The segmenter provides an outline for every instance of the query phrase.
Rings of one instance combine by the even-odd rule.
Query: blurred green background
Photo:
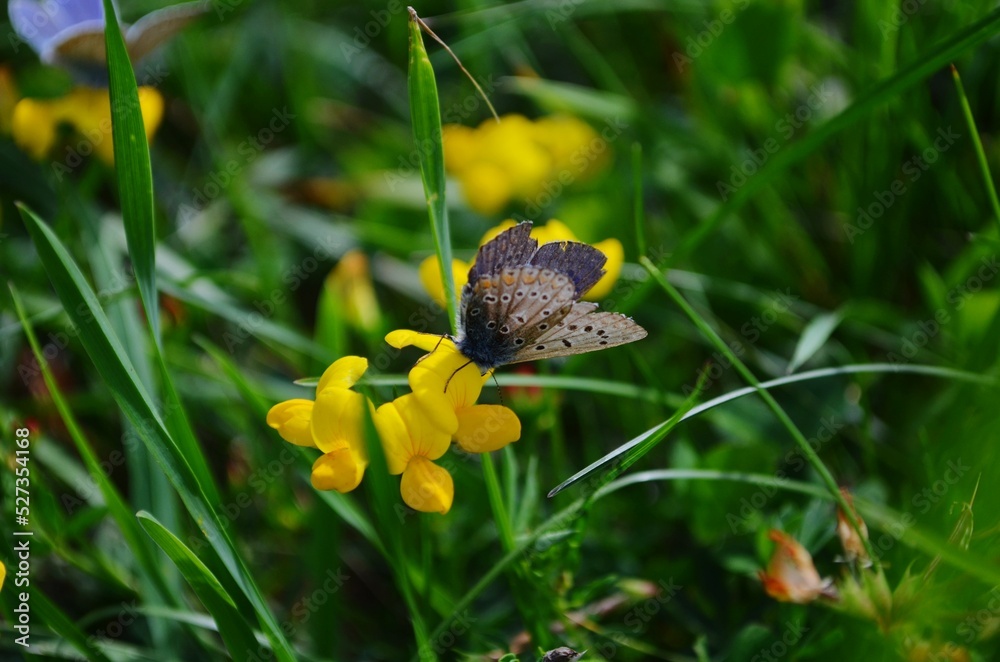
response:
[[[761,381],[819,368],[885,363],[952,368],[988,378],[859,371],[803,380],[772,391],[837,480],[883,517],[865,516],[887,578],[876,616],[821,604],[782,604],[766,596],[756,575],[770,557],[769,528],[786,530],[810,550],[823,577],[871,573],[842,563],[831,500],[722,479],[636,481],[587,504],[490,577],[504,556],[477,456],[449,454],[443,462],[456,479],[455,506],[444,516],[395,511],[419,610],[440,659],[540,658],[525,632],[544,637],[542,651],[565,644],[597,660],[991,660],[998,653],[1000,509],[996,383],[1000,329],[994,175],[999,165],[1000,17],[987,2],[844,3],[524,0],[516,3],[435,2],[415,7],[483,86],[500,115],[572,115],[599,131],[614,125],[600,168],[535,204],[514,198],[492,215],[472,210],[454,179],[448,189],[453,251],[470,260],[483,233],[504,219],[561,220],[582,240],[620,239],[627,264],[603,307],[627,313],[651,332],[640,344],[530,366],[521,381],[564,376],[563,388],[485,387],[482,400],[510,405],[523,422],[522,439],[497,455],[504,501],[519,543],[582,494],[577,487],[548,500],[545,493],[575,472],[670,417],[704,374],[703,401],[747,385],[740,374],[643,269],[634,219],[640,205],[647,255]],[[310,461],[265,425],[266,409],[281,400],[312,395],[292,380],[318,376],[337,356],[368,355],[382,399],[401,391],[417,352],[395,352],[381,340],[389,329],[415,328],[432,302],[418,280],[418,264],[435,251],[417,164],[407,96],[408,17],[402,3],[214,0],[205,14],[135,69],[139,84],[155,85],[164,98],[163,120],[151,145],[163,356],[219,494],[216,509],[300,660],[403,660],[417,654],[412,619],[389,554],[372,541],[376,485],[343,496],[315,491],[309,484]],[[132,511],[148,510],[201,558],[255,629],[253,611],[142,444],[76,337],[14,202],[27,204],[55,230],[97,294],[143,383],[162,388],[126,250],[114,170],[94,156],[62,171],[79,136],[67,135],[47,157],[32,159],[10,136],[9,109],[18,97],[56,98],[71,89],[71,78],[13,39],[0,43],[0,113],[0,275],[17,286],[61,393],[101,465]],[[78,659],[66,622],[111,660],[256,659],[227,651],[207,621],[210,611],[148,539],[162,576],[138,563],[56,410],[6,288],[0,288],[0,414],[5,564],[13,568],[14,429],[32,429],[33,588],[52,605],[34,612],[33,643],[40,659]],[[759,397],[747,396],[706,411],[679,425],[629,472],[680,469],[776,475],[823,488],[787,432]],[[447,52],[427,38],[445,123],[479,126],[490,112]],[[377,303],[363,320],[331,272],[350,249],[366,256]],[[0,657],[21,659],[11,621],[15,591],[10,574],[1,594]],[[123,19],[132,21],[165,3],[120,0]],[[960,73],[974,127],[969,124],[948,62]],[[454,607],[484,576],[491,579],[457,615]],[[428,331],[447,333],[446,316],[431,314]]]

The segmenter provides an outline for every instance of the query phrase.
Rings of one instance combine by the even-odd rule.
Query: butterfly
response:
[[[542,247],[530,234],[532,224],[528,220],[506,230],[480,248],[461,295],[458,332],[453,340],[461,353],[478,366],[482,374],[502,365],[577,354],[609,348],[639,340],[647,336],[646,330],[624,314],[597,311],[597,304],[578,300],[602,278],[607,258],[601,251],[587,244],[567,241],[545,243]]]
[[[38,53],[42,62],[65,68],[83,82],[106,84],[106,58],[104,38],[105,20],[103,0],[66,0],[39,2],[35,0],[10,0],[8,7],[11,22],[18,35]],[[208,10],[210,4],[204,0],[178,4],[155,11],[141,18],[134,25],[123,25],[122,29],[131,61],[135,63],[172,37],[194,19]]]

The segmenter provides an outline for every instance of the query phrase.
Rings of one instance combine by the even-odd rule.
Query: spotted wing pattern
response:
[[[512,356],[551,329],[571,311],[576,300],[574,283],[567,275],[528,265],[517,267],[506,267],[494,276],[483,276],[463,289],[462,305],[462,333],[457,341],[459,350],[478,365],[482,371],[510,362]]]
[[[609,312],[595,312],[597,304],[583,302],[574,304],[571,310],[548,331],[527,344],[510,359],[509,364],[583,353],[609,348],[639,340],[647,336],[646,330],[624,314]]]

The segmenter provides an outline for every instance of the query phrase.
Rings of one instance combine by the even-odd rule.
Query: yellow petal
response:
[[[328,388],[338,388],[347,389],[353,386],[363,375],[369,366],[366,358],[357,356],[346,356],[339,359],[329,366],[321,377],[317,387],[317,393],[321,393]]]
[[[442,128],[442,139],[446,169],[453,174],[463,171],[478,158],[477,139],[476,131],[470,127],[450,123]]]
[[[456,411],[459,424],[458,429],[454,436],[456,441],[463,450],[473,453],[481,453],[495,451],[520,438],[521,424],[515,413],[509,408],[499,405],[476,405]]]
[[[33,158],[40,159],[50,152],[55,142],[59,120],[53,113],[53,109],[50,103],[33,99],[27,98],[18,102],[13,111],[11,132],[15,143]]]
[[[464,196],[470,208],[484,215],[492,215],[503,209],[510,200],[513,193],[510,175],[494,163],[480,162],[469,167],[458,175]]]
[[[541,244],[564,241],[579,241],[577,237],[567,225],[556,219],[551,219],[543,226],[539,226],[533,229],[531,236],[537,239]]]
[[[453,410],[474,404],[481,392],[483,382],[478,367],[453,347],[446,348],[442,347],[423,358],[410,371],[408,380],[412,391],[422,397],[425,393],[444,396]]]
[[[403,473],[400,489],[403,500],[410,507],[421,512],[438,512],[444,515],[450,510],[454,496],[454,486],[452,478],[448,471],[423,457],[415,457]]]
[[[446,306],[443,282],[439,266],[440,263],[436,255],[431,255],[420,263],[419,270],[419,277],[424,288],[434,301],[442,306]],[[455,285],[456,301],[459,297],[462,287],[467,283],[469,264],[459,259],[452,259],[452,265],[453,277]]]
[[[365,399],[361,394],[342,388],[328,388],[318,394],[313,408],[311,424],[314,445],[325,453],[349,446],[361,457],[365,457],[365,446],[362,434],[362,418]]]
[[[146,135],[148,142],[152,140],[162,120],[164,108],[164,100],[162,95],[157,88],[149,86],[143,86],[138,88],[138,97]]]
[[[6,567],[2,561],[0,561],[0,591],[2,589],[6,575]]]
[[[267,414],[267,424],[278,431],[281,437],[285,440],[296,445],[308,447],[315,447],[311,426],[312,411],[314,406],[313,401],[301,399],[294,399],[279,403],[272,407]]]
[[[608,259],[604,267],[606,273],[583,298],[592,301],[598,301],[607,297],[612,291],[620,275],[624,261],[624,250],[620,241],[614,238],[610,238],[597,243],[593,246],[606,255]]]
[[[430,417],[412,393],[380,406],[376,412],[374,421],[381,440],[391,475],[402,473],[413,458],[419,456],[433,460],[442,456],[450,447],[451,431],[442,428],[437,417]]]
[[[395,348],[400,349],[410,346],[414,346],[429,352],[435,351],[437,349],[444,348],[456,351],[454,343],[448,338],[440,335],[422,333],[406,329],[400,329],[388,333],[385,337],[386,343]]]
[[[397,475],[404,471],[412,455],[409,451],[410,445],[409,435],[404,422],[398,411],[393,403],[385,403],[376,410],[373,421],[382,444],[390,474]]]
[[[349,492],[359,485],[363,477],[366,463],[362,460],[349,448],[343,448],[326,453],[318,458],[313,466],[311,474],[311,482],[316,490],[333,490],[343,493]]]

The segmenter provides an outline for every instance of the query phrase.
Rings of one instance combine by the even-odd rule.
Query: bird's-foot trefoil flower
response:
[[[759,576],[767,593],[776,600],[801,604],[810,603],[822,597],[835,598],[837,594],[831,580],[821,578],[808,551],[791,536],[778,530],[771,530],[768,537],[777,544],[766,569],[759,572]]]
[[[374,422],[383,446],[389,471],[393,475],[402,474],[400,489],[403,500],[410,507],[421,512],[436,512],[445,514],[450,510],[454,496],[454,487],[452,478],[448,471],[435,463],[450,447],[450,434],[440,427],[439,422],[427,415],[413,393],[400,397],[379,407],[374,415]]]
[[[348,356],[335,361],[323,374],[317,388],[315,401],[295,399],[282,402],[272,407],[267,416],[268,425],[277,430],[284,440],[297,445],[316,448],[324,453],[313,464],[311,479],[313,486],[321,490],[333,490],[343,493],[353,490],[360,484],[368,462],[363,433],[364,408],[367,402],[363,395],[350,389],[361,378],[368,366],[367,358]]]

